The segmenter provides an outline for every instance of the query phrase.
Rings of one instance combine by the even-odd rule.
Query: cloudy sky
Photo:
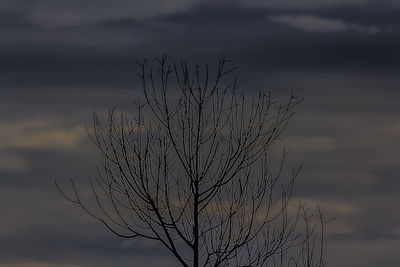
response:
[[[285,96],[292,90],[306,99],[299,108],[300,112],[286,132],[285,139],[291,149],[290,164],[303,164],[304,170],[297,184],[295,198],[310,203],[317,203],[335,220],[327,229],[326,257],[328,266],[363,267],[379,266],[394,267],[400,265],[400,213],[397,208],[400,204],[400,87],[400,0],[334,0],[250,0],[246,1],[156,0],[141,1],[129,0],[18,0],[0,0],[0,267],[54,267],[139,266],[141,262],[149,266],[175,266],[169,254],[151,242],[140,240],[120,240],[59,195],[53,181],[67,182],[70,177],[84,182],[99,161],[96,150],[87,137],[85,126],[90,124],[93,111],[101,112],[115,106],[120,110],[127,110],[132,104],[131,100],[140,95],[136,73],[135,59],[152,58],[166,52],[175,60],[185,59],[212,65],[223,52],[238,66],[239,84],[243,90],[270,89],[275,96]]]

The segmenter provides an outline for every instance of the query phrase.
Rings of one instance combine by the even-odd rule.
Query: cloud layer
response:
[[[398,197],[400,169],[398,165],[399,153],[399,113],[400,21],[398,1],[337,0],[317,1],[185,1],[181,0],[161,1],[59,1],[5,0],[0,2],[0,91],[0,202],[0,210],[5,216],[0,221],[0,266],[117,266],[150,265],[176,266],[165,251],[141,240],[126,242],[115,237],[61,197],[54,186],[54,178],[65,185],[72,177],[85,187],[88,175],[100,161],[97,152],[86,136],[85,125],[90,127],[93,110],[104,112],[115,105],[120,110],[130,112],[134,98],[140,95],[135,59],[150,58],[167,51],[172,59],[187,59],[212,66],[223,52],[233,59],[233,64],[239,67],[239,86],[250,93],[260,88],[269,89],[278,97],[285,97],[292,89],[306,98],[297,117],[289,127],[284,139],[292,149],[289,165],[304,165],[304,171],[297,184],[296,199],[309,203],[316,201],[336,220],[327,231],[327,263],[331,266],[397,266],[400,259],[395,250],[400,243],[399,216],[393,209],[400,201]],[[154,258],[154,251],[160,251],[159,258]]]

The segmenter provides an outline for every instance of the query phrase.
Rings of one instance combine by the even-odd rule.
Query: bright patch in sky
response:
[[[355,24],[347,23],[341,20],[337,19],[333,19],[320,17],[312,15],[292,15],[288,14],[284,15],[273,16],[269,17],[269,20],[275,22],[285,24],[292,27],[305,31],[310,32],[337,32],[350,30],[354,30],[361,33],[375,34],[379,32],[379,27],[369,27]]]

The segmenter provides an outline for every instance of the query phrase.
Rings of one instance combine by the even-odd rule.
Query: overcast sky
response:
[[[328,226],[326,253],[328,266],[355,267],[400,266],[400,196],[400,87],[400,1],[334,0],[251,0],[247,1],[155,0],[140,1],[126,0],[18,0],[0,0],[0,257],[0,266],[18,267],[52,266],[56,267],[139,266],[142,262],[149,266],[175,266],[169,254],[154,244],[145,240],[126,241],[117,238],[59,195],[53,181],[67,182],[70,177],[84,182],[99,161],[96,150],[87,137],[84,125],[90,125],[93,110],[104,111],[114,106],[123,111],[129,109],[134,98],[140,95],[134,59],[152,58],[166,52],[175,60],[185,59],[212,66],[224,52],[238,68],[239,84],[242,90],[268,89],[278,97],[288,95],[292,89],[306,100],[299,107],[300,112],[287,130],[284,138],[291,149],[290,164],[303,164],[304,170],[296,186],[295,198],[310,203],[317,203],[336,221]]]

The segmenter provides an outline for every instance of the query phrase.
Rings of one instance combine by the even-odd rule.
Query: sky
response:
[[[400,1],[338,0],[250,0],[246,1],[156,0],[141,1],[125,0],[57,0],[0,0],[0,267],[42,267],[149,266],[173,266],[177,263],[157,244],[144,240],[121,240],[62,197],[54,186],[54,180],[67,185],[70,178],[84,183],[100,161],[97,150],[88,138],[85,127],[91,124],[93,111],[104,112],[115,106],[120,111],[130,110],[133,100],[140,95],[135,59],[154,58],[166,51],[172,60],[182,60],[213,65],[223,53],[236,65],[240,88],[250,92],[266,88],[278,97],[287,96],[292,90],[305,99],[299,107],[299,112],[285,133],[286,146],[291,148],[289,163],[295,166],[302,164],[304,169],[295,187],[295,198],[311,205],[316,202],[334,220],[326,229],[326,266],[357,267],[387,266],[394,267],[400,265],[400,214],[397,208],[400,204],[400,104]]]

